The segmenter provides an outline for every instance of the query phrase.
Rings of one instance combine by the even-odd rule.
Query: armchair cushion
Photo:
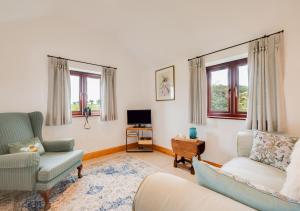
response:
[[[73,150],[74,146],[74,139],[62,139],[62,140],[44,141],[43,144],[44,147],[46,152],[68,152]]]
[[[81,162],[81,160],[83,156],[83,151],[81,150],[74,150],[76,151],[64,152],[46,152],[42,157],[41,155],[40,166],[40,170],[38,173],[38,181],[41,182],[48,182],[50,181],[75,165],[76,163]]]
[[[21,168],[31,167],[38,166],[40,161],[40,157],[39,153],[35,152],[26,152],[22,153],[10,154],[0,155],[0,169],[4,169]]]

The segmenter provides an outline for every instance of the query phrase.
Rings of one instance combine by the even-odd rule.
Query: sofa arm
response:
[[[31,167],[38,167],[40,161],[40,157],[39,153],[33,152],[25,152],[23,153],[18,153],[10,154],[0,155],[0,170],[3,169],[24,168]]]
[[[249,157],[252,148],[253,140],[252,131],[248,130],[246,131],[242,131],[238,132],[237,139],[237,153],[239,157]]]
[[[249,208],[224,196],[198,185],[191,182],[182,178],[170,174],[162,173],[155,173],[145,178],[141,184],[135,196],[133,206],[133,211],[174,211],[207,210],[237,210],[241,211],[248,210],[253,210]]]
[[[62,140],[44,141],[43,144],[44,147],[46,152],[64,152],[73,151],[74,145],[74,139],[62,139]]]

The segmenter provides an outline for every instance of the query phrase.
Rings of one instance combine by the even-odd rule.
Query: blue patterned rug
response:
[[[118,157],[104,160],[92,160],[85,163],[83,173],[84,177],[78,180],[75,172],[64,180],[54,187],[50,200],[52,204],[51,210],[60,211],[82,210],[103,211],[126,211],[132,210],[132,203],[136,192],[140,183],[145,177],[158,171],[159,169],[145,162],[127,155],[122,155]],[[43,201],[39,194],[27,192],[0,192],[0,210],[24,210],[34,211],[41,210],[43,206]]]

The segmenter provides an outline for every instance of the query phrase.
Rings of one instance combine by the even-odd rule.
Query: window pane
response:
[[[241,112],[247,112],[248,93],[248,65],[238,66],[239,81],[238,94],[238,111]]]
[[[211,73],[211,110],[213,111],[217,111],[226,112],[229,110],[228,99],[228,91],[229,87],[228,82],[228,69],[221,69],[223,70],[213,71]]]
[[[87,80],[87,106],[93,111],[99,111],[100,109],[100,79],[98,78],[92,78],[88,77]]]
[[[71,78],[71,107],[72,111],[80,111],[80,77],[78,76],[71,75],[70,80]]]

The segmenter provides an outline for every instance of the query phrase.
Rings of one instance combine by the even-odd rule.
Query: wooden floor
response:
[[[130,153],[122,152],[116,153],[93,159],[86,161],[84,161],[83,165],[87,162],[93,162],[93,160],[97,159],[97,160],[113,158],[113,157],[122,155],[127,154],[135,158],[140,159],[157,167],[163,171],[161,172],[164,172],[179,176],[195,183],[196,183],[196,179],[195,175],[191,175],[189,171],[185,169],[175,168],[173,166],[173,157],[167,155],[160,152],[155,151],[153,152],[134,152]]]

